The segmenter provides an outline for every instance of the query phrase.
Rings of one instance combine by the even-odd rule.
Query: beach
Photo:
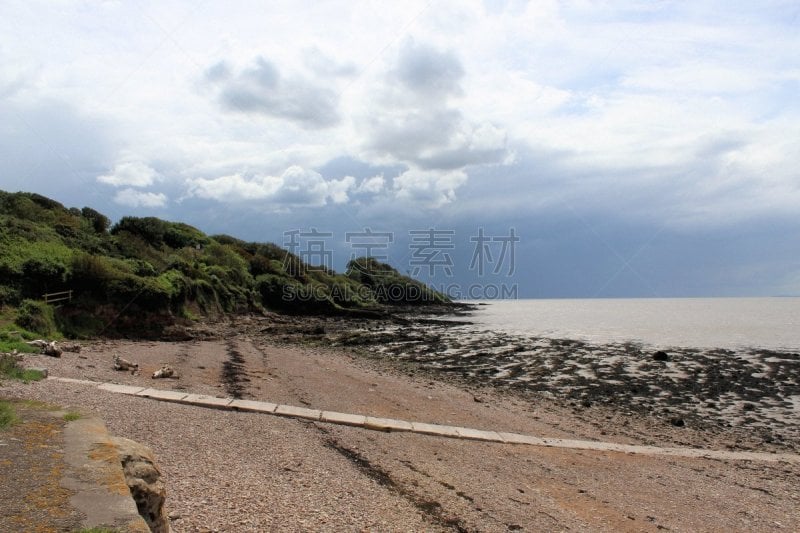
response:
[[[174,531],[518,531],[658,531],[791,531],[799,522],[798,463],[677,457],[481,442],[407,433],[387,432],[250,413],[225,411],[112,394],[84,385],[49,380],[30,384],[3,382],[3,395],[51,402],[101,416],[112,433],[139,441],[153,448],[167,483],[167,505]],[[684,425],[674,423],[675,416],[654,416],[650,410],[625,409],[617,402],[587,402],[551,391],[524,392],[512,386],[482,384],[458,372],[400,358],[386,330],[402,327],[406,340],[424,330],[445,341],[459,325],[442,326],[437,319],[397,319],[402,322],[350,322],[348,328],[335,319],[311,319],[274,316],[248,317],[186,331],[184,340],[170,342],[111,340],[87,342],[79,354],[67,353],[60,359],[26,356],[27,365],[47,366],[52,376],[162,388],[223,397],[238,397],[341,412],[565,439],[697,449],[754,450],[777,454],[797,451],[791,431],[780,431],[781,439],[731,427],[703,425],[683,413]],[[111,369],[115,354],[141,365],[137,375]],[[165,363],[178,370],[179,379],[154,380],[149,375]],[[381,340],[367,342],[365,331]]]

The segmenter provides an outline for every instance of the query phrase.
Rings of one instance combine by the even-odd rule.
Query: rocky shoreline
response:
[[[402,314],[385,320],[362,320],[308,317],[273,320],[261,331],[285,342],[345,347],[371,357],[393,360],[412,373],[429,373],[439,378],[476,387],[490,387],[532,399],[544,397],[562,402],[578,411],[596,408],[608,408],[616,415],[653,417],[670,425],[741,436],[741,447],[757,448],[760,444],[794,450],[800,448],[800,353],[761,349],[705,349],[678,347],[660,348],[632,342],[595,344],[577,340],[515,335],[476,328],[467,318],[443,319],[439,316]]]

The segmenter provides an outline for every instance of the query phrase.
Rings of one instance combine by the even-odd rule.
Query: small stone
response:
[[[685,425],[685,421],[681,418],[676,417],[671,419],[670,422],[673,426],[678,427],[684,427]]]
[[[652,357],[655,360],[664,362],[669,360],[669,354],[663,351],[658,350],[654,353]]]

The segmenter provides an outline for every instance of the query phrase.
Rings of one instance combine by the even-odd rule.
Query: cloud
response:
[[[236,73],[231,65],[224,61],[216,63],[206,70],[205,81],[216,88],[218,101],[226,111],[247,114],[258,114],[283,119],[308,129],[326,128],[338,124],[341,120],[338,110],[338,95],[334,90],[318,81],[295,74],[288,77],[282,76],[275,64],[259,55],[245,68]]]
[[[140,191],[130,188],[119,190],[114,197],[114,201],[119,204],[135,208],[140,207],[152,208],[165,206],[167,202],[167,198],[165,194]]]
[[[377,175],[370,178],[364,179],[359,185],[357,189],[358,193],[373,194],[377,194],[381,193],[384,189],[385,185],[385,180],[383,175]]]
[[[316,74],[328,77],[352,77],[357,73],[357,69],[354,63],[350,62],[339,62],[322,52],[318,47],[314,46],[304,51],[303,56],[303,60],[306,67]]]
[[[394,192],[399,199],[409,201],[416,205],[420,205],[429,208],[437,208],[454,201],[456,189],[467,181],[467,174],[460,170],[456,170],[443,173],[437,172],[429,172],[411,169],[393,179]]]
[[[454,98],[463,93],[461,82],[464,76],[464,69],[454,52],[438,50],[410,39],[405,42],[398,55],[395,67],[389,69],[383,92],[375,101],[361,125],[365,131],[367,148],[373,154],[414,167],[448,171],[473,165],[501,163],[506,155],[506,134],[502,129],[490,123],[471,120],[455,105]]]
[[[466,182],[469,166],[502,164],[509,156],[507,135],[504,129],[489,122],[470,119],[458,106],[458,98],[464,94],[462,83],[465,77],[465,70],[458,56],[452,51],[440,49],[408,38],[400,49],[393,65],[388,69],[382,90],[368,109],[368,113],[358,125],[364,134],[367,154],[385,162],[403,165],[408,169],[394,180],[394,191],[398,199],[413,200],[419,205],[438,207],[455,199],[455,190]]]
[[[459,95],[463,92],[460,83],[465,74],[462,64],[456,55],[451,51],[441,51],[425,44],[419,44],[412,40],[408,40],[400,51],[394,74],[399,82],[407,89],[414,94],[426,98],[443,99],[449,96]]]
[[[329,202],[336,204],[348,202],[350,191],[354,188],[356,181],[353,176],[346,176],[340,179],[325,180],[318,172],[294,165],[288,168],[279,176],[257,175],[247,177],[240,174],[234,174],[211,179],[197,178],[189,180],[188,187],[190,196],[226,202],[257,201],[265,201],[276,204],[296,206],[322,206]]]
[[[151,167],[140,161],[129,161],[117,163],[110,174],[102,175],[97,177],[97,181],[117,187],[125,186],[132,187],[146,187],[151,185],[160,179],[160,174]]]

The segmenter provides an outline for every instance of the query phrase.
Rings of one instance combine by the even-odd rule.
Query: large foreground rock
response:
[[[151,450],[145,446],[129,439],[114,436],[113,441],[117,447],[127,484],[136,503],[139,513],[147,523],[153,533],[170,533],[169,522],[165,507],[166,489],[161,474]]]

